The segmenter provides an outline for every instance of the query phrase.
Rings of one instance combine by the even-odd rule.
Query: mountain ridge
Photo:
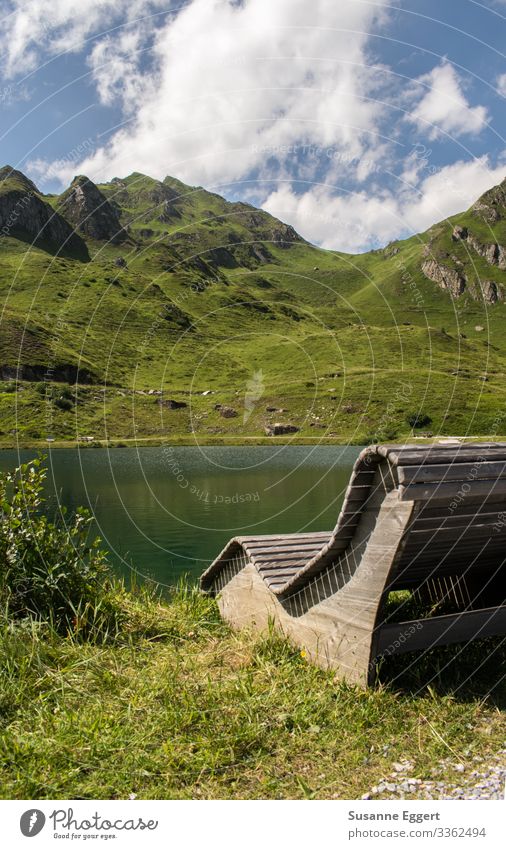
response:
[[[298,429],[296,438],[352,438],[357,442],[409,432],[408,420],[421,421],[420,409],[436,429],[463,429],[466,410],[478,409],[474,421],[485,431],[493,426],[504,398],[503,375],[506,371],[506,344],[503,339],[506,280],[506,181],[484,193],[467,211],[432,226],[425,232],[360,255],[323,250],[305,241],[294,229],[266,212],[169,177],[159,181],[139,173],[97,184],[80,174],[62,194],[43,195],[25,175],[6,166],[0,170],[0,280],[3,304],[0,374],[6,385],[0,395],[0,439],[43,439],[48,435],[69,439],[87,430],[99,438],[176,437],[197,433],[204,440],[270,432],[276,417]],[[252,374],[263,374],[261,397],[253,414],[244,420],[237,410]],[[412,385],[411,401],[399,400],[390,413],[392,387],[407,381]],[[153,392],[162,392],[162,404],[153,403]],[[18,415],[13,411],[12,392],[17,396]],[[232,409],[238,414],[227,418],[220,410]],[[164,399],[182,402],[183,406],[167,406]]]

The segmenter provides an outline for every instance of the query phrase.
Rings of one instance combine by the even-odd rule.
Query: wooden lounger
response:
[[[217,596],[221,613],[233,626],[266,629],[270,620],[307,653],[308,658],[322,666],[335,668],[344,678],[365,685],[373,683],[378,657],[506,633],[506,443],[416,446],[379,445],[365,449],[357,459],[334,532],[241,537],[233,538],[201,577],[201,589]],[[390,593],[400,590],[410,591],[399,596],[401,607],[393,614]],[[403,606],[417,610],[415,616],[402,616]]]

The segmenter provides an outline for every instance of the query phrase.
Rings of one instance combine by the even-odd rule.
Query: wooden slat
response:
[[[454,449],[442,448],[439,445],[435,451],[431,446],[431,450],[424,452],[420,450],[416,452],[407,451],[393,452],[388,457],[399,466],[397,467],[406,466],[432,464],[446,464],[464,462],[471,463],[481,458],[485,460],[496,461],[506,461],[506,445],[503,443],[501,447],[493,448],[462,447]]]
[[[330,538],[331,534],[331,530],[327,532],[308,532],[291,534],[269,535],[261,535],[246,537],[238,537],[237,541],[244,545],[261,544],[278,541],[283,542],[286,540],[290,541],[293,539],[305,540]]]
[[[496,537],[489,537],[482,539],[479,536],[474,539],[467,540],[464,538],[453,540],[428,540],[424,543],[414,544],[409,537],[405,549],[406,556],[416,556],[418,553],[421,558],[429,557],[433,559],[444,556],[461,558],[472,552],[474,553],[484,550],[490,551],[504,548],[504,539]]]
[[[374,480],[375,470],[358,470],[352,474],[351,480],[350,482],[352,486],[359,485],[368,485]]]
[[[506,604],[502,606],[435,617],[385,625],[380,627],[376,646],[377,655],[386,654],[397,654],[480,638],[506,634]]]
[[[291,566],[297,566],[304,565],[312,558],[308,557],[301,557],[297,558],[293,557],[288,557],[285,559],[275,557],[271,559],[266,558],[261,560],[254,559],[252,560],[259,572],[264,568],[272,568],[276,565],[282,566],[284,568]]]
[[[482,525],[484,524],[469,524],[463,527],[456,525],[450,527],[436,528],[431,527],[422,529],[414,528],[410,531],[408,544],[412,547],[419,548],[426,544],[446,542],[467,542],[471,540],[478,539],[484,542],[491,540],[495,540],[500,541],[501,534],[493,531],[494,524]],[[503,529],[503,533],[506,533],[506,525]],[[504,546],[504,539],[502,543]]]
[[[274,556],[288,554],[292,555],[295,553],[300,552],[302,555],[306,552],[315,550],[319,550],[323,547],[321,541],[311,542],[302,542],[298,541],[290,545],[284,544],[284,545],[253,547],[248,545],[244,547],[250,554],[260,558],[265,555]]]
[[[501,528],[506,526],[506,504],[503,504],[502,509],[489,512],[483,512],[475,511],[471,513],[464,514],[450,513],[446,510],[442,516],[440,510],[437,515],[427,515],[422,511],[413,522],[410,530],[414,531],[432,528],[466,527],[473,526],[493,527],[495,525]],[[502,526],[499,518],[499,513],[505,514]]]
[[[506,476],[506,462],[477,462],[473,463],[431,464],[407,466],[402,466],[398,468],[399,482],[403,484],[439,481],[462,481],[478,479],[494,479]]]
[[[418,502],[418,511],[414,520],[413,524],[422,522],[450,520],[474,522],[483,518],[489,518],[496,517],[501,513],[506,514],[506,502],[504,498],[499,501],[489,501],[486,497],[474,502],[472,498],[466,498],[463,503],[450,510],[449,504],[437,501],[432,504],[429,502]]]
[[[282,575],[285,580],[286,580],[296,574],[298,570],[296,568],[290,567],[285,568],[273,566],[272,568],[268,568],[264,567],[258,570],[264,578],[270,578],[270,577]]]
[[[419,500],[439,500],[446,499],[449,503],[457,496],[459,488],[455,483],[425,484],[415,484],[401,485],[399,488],[399,496],[402,501]],[[506,494],[506,479],[500,479],[495,481],[489,481],[477,480],[468,482],[470,489],[463,494],[464,501],[466,496],[475,498],[488,495],[488,494],[496,496],[500,494]]]

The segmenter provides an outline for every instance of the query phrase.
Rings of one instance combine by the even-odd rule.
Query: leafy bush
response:
[[[61,396],[56,398],[54,402],[57,407],[62,410],[67,411],[71,410],[73,407],[72,401],[65,397]]]
[[[42,494],[46,472],[41,466],[41,460],[37,459],[30,463],[22,465],[13,472],[0,474],[0,603],[8,609],[9,616],[18,618],[29,616],[50,621],[57,630],[87,633],[110,627],[112,620],[118,625],[119,609],[115,602],[105,553],[100,548],[100,540],[88,541],[91,516],[85,509],[79,509],[71,520],[56,524],[41,512],[44,501]]]
[[[433,420],[426,414],[420,413],[416,413],[407,417],[407,421],[411,428],[418,428],[425,427],[431,424]]]

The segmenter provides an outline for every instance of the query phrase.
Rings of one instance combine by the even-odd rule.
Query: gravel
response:
[[[412,775],[415,766],[408,760],[392,763],[392,773],[363,795],[361,799],[422,799],[499,800],[505,798],[506,772],[506,747],[499,750],[497,754],[486,762],[479,756],[475,756],[465,763],[454,762],[450,759],[441,760],[432,770],[432,778],[422,779]],[[454,773],[455,777],[448,778],[448,772]]]

